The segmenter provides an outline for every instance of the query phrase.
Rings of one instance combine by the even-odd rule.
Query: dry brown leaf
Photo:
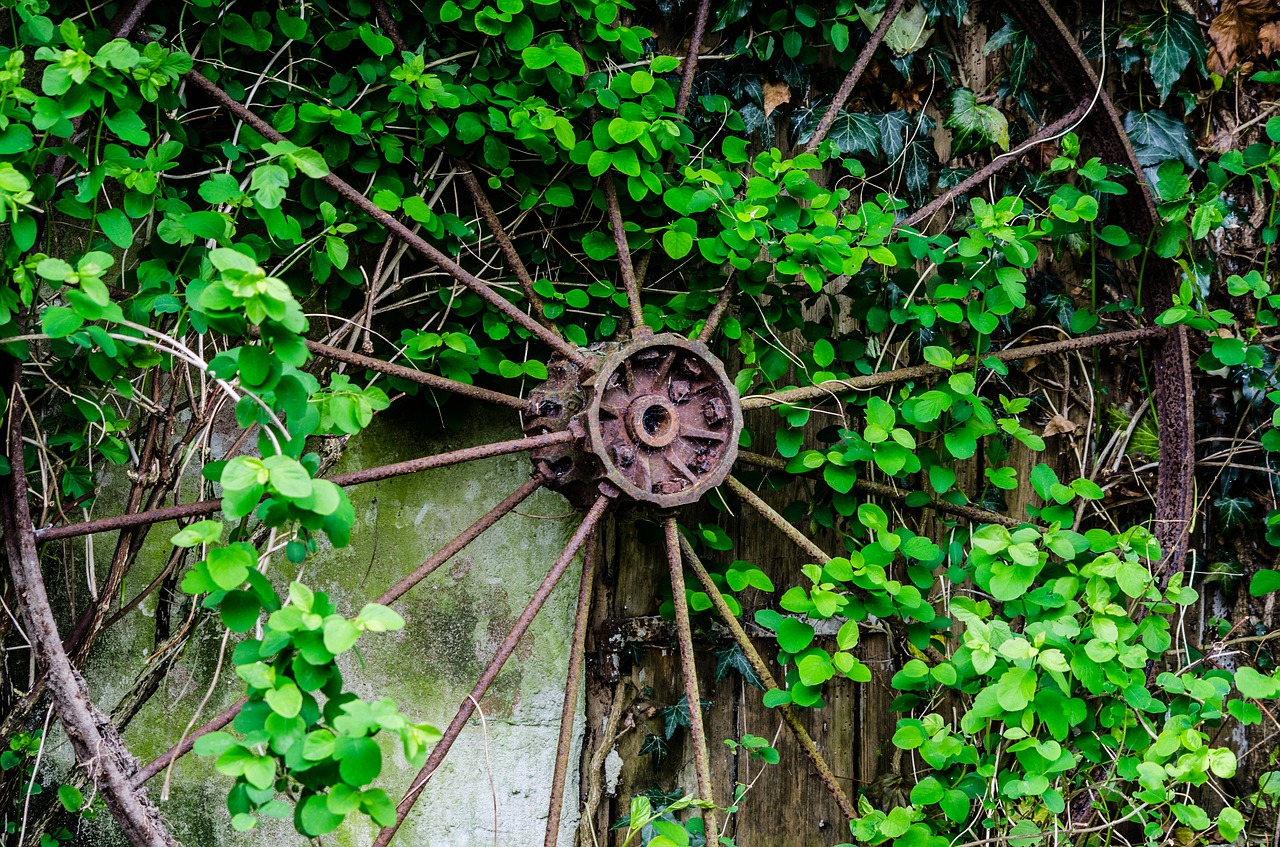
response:
[[[1243,60],[1259,52],[1261,29],[1280,18],[1280,10],[1274,0],[1223,0],[1220,12],[1210,24],[1209,35],[1211,46],[1207,62],[1210,71],[1220,76],[1225,76]]]
[[[1041,437],[1047,437],[1065,433],[1070,433],[1074,431],[1078,428],[1076,423],[1064,416],[1059,414],[1052,417],[1045,426]]]
[[[785,82],[772,83],[768,82],[763,85],[763,108],[766,116],[770,115],[777,107],[791,101],[791,90]]]
[[[922,108],[928,93],[928,84],[923,81],[914,86],[895,88],[891,94],[891,103],[896,108],[908,112],[915,112]]]
[[[1259,31],[1258,42],[1259,42],[1258,53],[1263,56],[1269,57],[1280,51],[1280,21],[1272,21],[1262,26]]]

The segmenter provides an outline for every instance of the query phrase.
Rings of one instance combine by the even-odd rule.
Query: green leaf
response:
[[[692,248],[694,240],[690,234],[674,229],[669,229],[662,235],[662,244],[664,249],[672,259],[681,259],[688,255]]]
[[[1275,591],[1280,590],[1280,570],[1268,569],[1262,569],[1255,573],[1249,583],[1249,594],[1255,597],[1259,597]]]
[[[979,105],[975,93],[965,88],[958,88],[949,97],[950,113],[943,125],[954,131],[955,152],[959,155],[982,149],[994,143],[1004,150],[1009,150],[1009,133],[1008,120],[1000,110],[993,106]]]
[[[231,631],[243,633],[252,629],[257,622],[261,611],[261,605],[256,595],[248,591],[234,590],[227,593],[219,605],[220,616],[225,626]]]
[[[953,789],[946,792],[939,805],[946,817],[953,822],[962,823],[967,819],[970,807],[970,798],[962,791]]]
[[[210,576],[218,587],[224,590],[236,589],[247,580],[249,570],[257,566],[256,552],[252,546],[244,543],[239,543],[228,547],[211,549],[208,556],[207,565]]]
[[[270,689],[264,694],[264,699],[274,712],[285,718],[294,718],[300,713],[303,701],[302,693],[292,681],[288,681],[279,687]]]
[[[16,155],[31,149],[34,145],[34,139],[33,134],[27,126],[19,123],[11,123],[0,135],[0,155]]]
[[[81,328],[85,320],[73,310],[65,307],[53,306],[45,310],[41,316],[41,324],[43,332],[52,338],[62,338],[70,335]]]
[[[404,619],[393,610],[385,606],[371,603],[364,606],[353,622],[360,629],[375,632],[397,631],[403,628],[405,624]]]
[[[1186,126],[1182,121],[1173,119],[1162,111],[1154,110],[1145,113],[1133,111],[1125,115],[1124,126],[1134,147],[1140,165],[1147,167],[1157,166],[1168,160],[1180,160],[1193,170],[1198,169],[1198,160]]]
[[[171,538],[170,542],[175,546],[187,548],[196,546],[200,544],[211,544],[219,542],[224,527],[221,521],[213,520],[203,520],[194,523],[182,529]]]
[[[323,639],[326,649],[336,656],[346,652],[355,644],[361,632],[356,625],[338,615],[333,615],[326,619],[323,630]]]
[[[328,834],[337,828],[344,821],[344,816],[333,813],[328,809],[325,795],[319,794],[313,794],[305,799],[297,809],[296,818],[301,832],[305,835],[312,837]]]
[[[1273,677],[1265,675],[1248,666],[1242,666],[1235,671],[1234,681],[1237,689],[1244,698],[1251,699],[1274,699],[1280,696],[1280,681]]]
[[[813,627],[801,620],[785,616],[780,622],[777,629],[779,647],[789,653],[798,653],[807,648],[814,638],[815,634]]]
[[[65,784],[59,786],[57,790],[57,795],[60,803],[67,812],[74,813],[78,812],[84,804],[84,800],[82,792],[74,786]]]
[[[290,457],[277,455],[264,459],[262,464],[268,470],[270,487],[280,495],[291,498],[304,498],[310,496],[312,491],[312,479],[304,467],[296,460]]]
[[[334,746],[334,757],[339,760],[339,771],[344,781],[353,786],[360,786],[370,783],[381,773],[382,759],[381,751],[376,742],[369,738],[357,738],[339,737]]]
[[[1013,667],[1004,673],[997,684],[997,701],[1001,707],[1010,712],[1017,712],[1027,707],[1031,700],[1035,696],[1038,680],[1034,670]]]

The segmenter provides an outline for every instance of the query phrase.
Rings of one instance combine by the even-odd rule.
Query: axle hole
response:
[[[667,429],[670,423],[670,419],[667,411],[663,406],[654,404],[645,410],[642,417],[642,425],[646,433],[651,436],[655,436]]]

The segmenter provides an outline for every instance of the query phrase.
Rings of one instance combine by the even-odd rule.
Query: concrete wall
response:
[[[409,717],[446,725],[575,528],[580,518],[558,494],[540,491],[397,604],[408,623],[403,632],[362,636],[360,654],[342,667],[349,685],[366,698],[389,695]],[[474,716],[400,832],[396,844],[442,847],[542,844],[578,578],[577,564],[567,574],[481,705],[484,717]],[[325,550],[305,564],[302,581],[333,596],[341,610],[352,614],[458,533],[530,476],[528,458],[517,454],[348,489],[358,520],[349,548]],[[519,436],[515,422],[485,406],[467,412],[472,424],[459,434],[444,434],[433,409],[399,410],[381,415],[367,432],[350,442],[336,473]],[[169,796],[159,804],[177,838],[189,847],[303,844],[289,821],[272,822],[244,835],[231,831],[224,801],[231,780],[214,772],[211,761],[191,755],[174,769]],[[221,628],[208,622],[192,640],[185,656],[127,731],[126,740],[141,760],[148,760],[176,741],[210,687],[222,639]],[[153,646],[153,601],[140,618],[109,633],[96,649],[88,675],[99,703],[109,708],[127,690]],[[384,772],[376,783],[397,799],[415,775],[390,739],[384,745]],[[234,701],[243,690],[227,661],[197,725]],[[131,577],[126,595],[149,580],[162,564],[170,527],[157,528],[153,555],[143,555],[139,570],[154,569]],[[570,845],[576,818],[578,752],[574,751],[560,844]],[[375,829],[365,820],[323,838],[325,844],[369,845]],[[297,574],[282,554],[273,561],[270,576],[280,586]],[[111,820],[104,815],[88,834],[98,844],[110,843]],[[161,779],[152,782],[152,794],[160,798]]]

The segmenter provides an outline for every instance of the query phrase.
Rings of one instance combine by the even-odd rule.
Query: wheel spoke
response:
[[[756,395],[743,398],[741,405],[744,410],[762,408],[783,404],[804,402],[818,398],[832,397],[849,391],[866,390],[889,384],[951,373],[945,369],[933,365],[923,364],[847,379],[832,380],[813,386],[789,389],[766,395]],[[1043,356],[1106,346],[1115,346],[1163,336],[1168,332],[1164,327],[1154,326],[1012,348],[981,355],[983,359],[994,359],[1004,361]]]
[[[581,684],[581,674],[594,585],[594,576],[599,556],[597,532],[587,540],[569,656],[556,756],[554,766],[544,847],[557,847],[569,758],[573,738],[574,724]]]
[[[340,486],[356,485],[466,462],[537,449],[574,440],[576,436],[566,430],[474,447],[333,476],[328,480]],[[221,508],[221,499],[210,499],[187,504],[177,505],[79,523],[45,528],[35,533],[36,540],[42,542],[74,537],[214,513]]]
[[[248,700],[243,698],[223,712],[186,736],[176,745],[158,757],[145,767],[139,770],[132,779],[134,785],[141,785],[161,772],[168,766],[170,762],[185,755],[191,751],[196,741],[202,736],[220,729],[229,724],[236,717]],[[579,534],[584,535],[583,528],[590,529],[595,526],[599,519],[599,513],[603,511],[602,503],[607,506],[608,498],[602,497],[596,504],[588,514],[579,530],[571,540],[550,574],[548,576],[548,580],[554,575],[559,567],[561,576],[563,572],[562,561],[566,568],[568,563],[572,560],[573,556],[582,543]],[[545,601],[546,596],[541,596],[542,588],[546,588],[546,581],[530,603],[531,609],[536,601],[538,610]],[[391,598],[388,602],[393,602],[405,593],[401,591],[395,598]],[[523,487],[516,492],[511,496],[513,497],[525,488]],[[523,629],[520,630],[521,634],[529,625],[525,623]],[[488,514],[491,515],[495,513],[499,507],[496,508]],[[524,618],[522,617],[516,626],[520,628],[520,623]],[[385,593],[380,601],[388,596]],[[465,532],[459,539],[468,534]],[[592,526],[587,526],[589,521]],[[456,543],[458,539],[451,543]],[[560,576],[556,576],[557,581]],[[514,649],[514,643],[511,648]],[[527,608],[526,613],[530,610]],[[534,612],[536,615],[537,608]],[[488,682],[492,682],[491,678]]]
[[[550,347],[576,363],[582,364],[585,360],[580,351],[517,307],[489,286],[425,240],[335,174],[330,172],[321,178],[370,217],[396,235],[416,251],[448,273],[453,278],[467,287],[492,306],[542,340]],[[274,142],[285,141],[284,137],[269,124],[231,97],[197,70],[191,70],[184,77],[189,83],[198,88],[264,137]]]
[[[831,557],[755,493],[730,474],[726,480],[731,490],[749,506],[777,528],[813,559],[815,564],[825,564]]]
[[[462,550],[545,484],[545,480],[540,477],[535,477],[518,488],[460,534],[433,554],[418,567],[381,595],[375,602],[382,605],[388,605],[398,600],[420,582]]]
[[[730,304],[734,291],[731,277],[725,283],[697,338],[700,343],[708,344],[713,336],[726,313]]]
[[[972,506],[952,504],[943,500],[927,502],[920,507],[965,518],[978,523],[991,523],[998,524],[1011,528],[1020,526],[1024,523],[1006,515]],[[907,494],[886,484],[859,479],[853,483],[853,489],[870,495],[882,497],[905,503]],[[788,464],[784,459],[766,456],[746,451],[739,450],[737,460],[749,465],[770,470],[785,471]]]
[[[710,0],[701,0],[696,15],[694,29],[690,39],[690,44],[682,72],[682,76],[675,107],[676,114],[685,116],[692,94],[693,84],[703,40],[709,17]]]
[[[681,538],[680,543],[686,564],[692,569],[734,640],[767,690],[775,690],[779,687],[768,666],[706,570],[703,564],[686,539]],[[831,768],[790,704],[785,704],[780,707],[784,720],[794,733],[803,751],[818,772],[820,779],[830,792],[843,813],[851,819],[856,817],[856,809],[840,786]]]
[[[668,517],[664,520],[667,552],[674,606],[676,630],[684,687],[686,708],[688,713],[699,799],[714,802],[708,749],[702,711],[690,620],[685,589],[679,530],[675,517]],[[705,810],[706,844],[713,845],[719,843],[714,810]]]
[[[643,335],[651,332],[643,320],[643,312],[635,273],[623,223],[614,179],[610,173],[606,173],[603,183],[606,200],[607,212],[618,255],[622,280],[632,325],[632,336]]]
[[[188,754],[200,738],[208,734],[219,730],[231,723],[247,703],[247,698],[242,698],[202,726],[183,737],[179,743],[136,772],[132,778],[132,785],[140,786],[166,769],[171,762]]]
[[[545,317],[543,300],[534,289],[532,277],[506,231],[478,180],[471,165],[465,161],[459,160],[458,164],[461,171],[461,176],[479,211],[512,271],[516,276],[525,297],[529,300],[535,319],[550,331],[561,337],[561,333],[556,325]]]
[[[307,340],[306,345],[310,351],[326,358],[354,365],[440,390],[451,392],[466,397],[509,407],[521,411],[526,411],[528,402],[519,397],[464,383],[404,366],[394,364],[329,345]]]
[[[374,842],[375,847],[385,847],[392,839],[421,794],[431,777],[447,755],[451,747],[490,686],[573,560],[590,532],[594,529],[611,502],[611,498],[602,495],[595,502],[564,550],[535,593],[472,690],[463,702],[419,773],[397,806],[395,823],[383,828]]]

